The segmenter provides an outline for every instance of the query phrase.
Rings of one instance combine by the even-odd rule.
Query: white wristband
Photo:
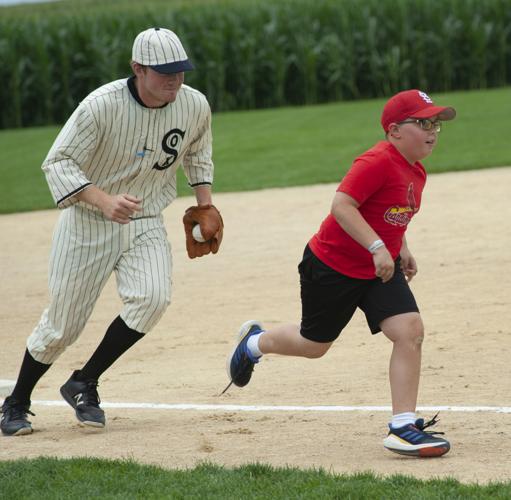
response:
[[[371,254],[374,254],[376,250],[386,245],[385,244],[381,239],[380,239],[378,239],[374,241],[367,249]]]

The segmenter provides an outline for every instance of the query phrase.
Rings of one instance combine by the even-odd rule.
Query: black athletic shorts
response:
[[[317,258],[307,245],[304,252],[303,259],[298,267],[300,277],[302,309],[301,335],[310,340],[318,342],[331,342],[335,340],[351,319],[358,306],[364,312],[370,329],[373,334],[381,331],[380,325],[383,320],[394,315],[412,312],[419,312],[415,299],[400,266],[400,257],[396,261],[395,272],[390,281],[383,283],[380,278],[370,279],[359,279],[346,276],[332,269]]]

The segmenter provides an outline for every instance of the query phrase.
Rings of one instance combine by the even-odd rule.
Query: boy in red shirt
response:
[[[330,213],[305,248],[303,259],[299,265],[302,307],[301,325],[286,325],[264,330],[260,322],[248,321],[241,326],[235,349],[228,360],[228,372],[232,383],[241,387],[249,383],[254,366],[263,354],[271,353],[316,358],[323,356],[351,319],[357,307],[364,312],[372,334],[382,331],[393,343],[389,374],[392,398],[393,415],[384,447],[399,454],[425,457],[440,456],[448,452],[451,446],[447,440],[424,430],[436,422],[435,417],[427,423],[415,416],[421,365],[421,347],[424,331],[418,307],[408,284],[417,272],[417,264],[407,245],[405,233],[408,224],[419,209],[427,174],[420,161],[429,155],[436,144],[442,121],[454,119],[456,113],[453,108],[436,106],[427,94],[418,90],[408,90],[394,95],[385,106],[380,120],[387,138],[357,158],[337,189]]]

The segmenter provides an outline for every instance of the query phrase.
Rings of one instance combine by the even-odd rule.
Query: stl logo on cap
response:
[[[429,104],[433,104],[433,102],[431,98],[424,92],[423,91],[419,91],[419,94],[425,102]]]

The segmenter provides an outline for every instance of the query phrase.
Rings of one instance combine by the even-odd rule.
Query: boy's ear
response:
[[[388,132],[387,134],[395,138],[399,138],[401,137],[399,129],[399,127],[396,123],[392,123],[389,127]]]

